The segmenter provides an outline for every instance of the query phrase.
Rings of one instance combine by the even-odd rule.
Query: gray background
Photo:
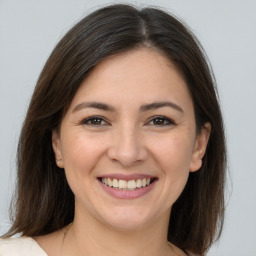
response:
[[[212,63],[217,80],[226,125],[229,160],[230,177],[228,178],[227,199],[228,197],[226,220],[222,236],[220,242],[212,248],[208,255],[221,256],[256,256],[256,170],[255,164],[256,154],[256,86],[255,82],[256,64],[256,2],[248,0],[241,1],[231,0],[168,0],[160,0],[158,1],[125,1],[140,6],[151,5],[160,6],[180,17],[190,26],[203,45]],[[117,3],[117,1],[96,0],[92,1],[78,0],[29,0],[0,0],[0,125],[0,235],[9,227],[8,214],[8,206],[14,186],[15,176],[15,159],[16,147],[20,129],[31,94],[39,74],[46,60],[56,43],[73,24],[86,14],[108,3]]]

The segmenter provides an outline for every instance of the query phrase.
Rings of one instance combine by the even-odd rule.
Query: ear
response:
[[[55,156],[56,161],[56,165],[60,168],[64,168],[63,158],[62,155],[61,148],[61,144],[60,139],[59,132],[58,132],[55,130],[53,130],[52,133],[52,145]]]
[[[198,134],[195,141],[193,150],[192,157],[190,165],[190,172],[194,172],[200,169],[202,165],[202,159],[205,153],[210,135],[211,131],[211,124],[208,122],[204,124],[204,125],[201,129],[201,130]]]

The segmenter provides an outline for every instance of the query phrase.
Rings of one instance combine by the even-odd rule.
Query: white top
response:
[[[19,237],[21,238],[16,238],[0,239],[0,256],[47,256],[47,255],[34,239],[33,239],[29,237]]]

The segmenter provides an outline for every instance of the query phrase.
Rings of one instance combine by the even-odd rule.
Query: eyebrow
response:
[[[72,114],[74,112],[76,112],[82,109],[87,108],[94,108],[107,111],[111,111],[111,112],[115,111],[115,108],[107,104],[99,102],[83,102],[79,104],[72,110]]]
[[[164,101],[166,102],[154,102],[150,104],[143,105],[140,107],[140,111],[146,111],[154,109],[156,109],[164,107],[170,107],[180,112],[184,112],[182,108],[178,105],[174,103],[169,101]]]
[[[85,108],[94,108],[106,111],[114,112],[116,109],[112,106],[104,103],[98,102],[83,102],[79,104],[72,110],[72,114],[73,113]],[[140,111],[145,112],[154,109],[162,108],[163,107],[170,107],[178,111],[183,113],[184,112],[182,108],[178,105],[172,102],[168,101],[163,101],[165,102],[155,102],[148,104],[143,105],[140,107]]]

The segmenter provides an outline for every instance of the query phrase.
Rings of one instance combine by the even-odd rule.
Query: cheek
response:
[[[155,150],[155,155],[161,170],[161,175],[164,181],[163,192],[165,200],[171,204],[175,202],[183,190],[186,184],[189,175],[189,171],[190,163],[192,155],[192,146],[191,141],[184,136],[173,136],[161,141],[161,144],[158,144],[157,150]]]
[[[155,148],[155,153],[153,154],[157,155],[156,159],[158,159],[159,163],[160,163],[163,170],[165,170],[165,173],[168,174],[168,172],[177,173],[177,174],[185,172],[189,172],[189,168],[192,156],[192,150],[193,146],[191,142],[191,139],[185,137],[188,137],[186,136],[180,136],[182,135],[177,136],[173,135],[161,140],[161,142],[153,144],[158,146],[156,147]]]
[[[66,174],[68,182],[74,193],[74,190],[83,189],[84,187],[89,185],[88,183],[95,181],[95,177],[93,175],[93,171],[104,151],[104,145],[102,144],[102,140],[93,138],[85,135],[82,132],[72,136],[66,136],[63,141],[63,157],[65,169]]]
[[[89,167],[85,169],[87,169],[93,165],[101,155],[104,150],[104,146],[102,143],[102,138],[96,136],[92,137],[87,135],[82,132],[78,132],[77,134],[70,135],[65,137],[63,140],[63,155],[65,167],[79,167],[79,166],[84,168],[87,166]]]

